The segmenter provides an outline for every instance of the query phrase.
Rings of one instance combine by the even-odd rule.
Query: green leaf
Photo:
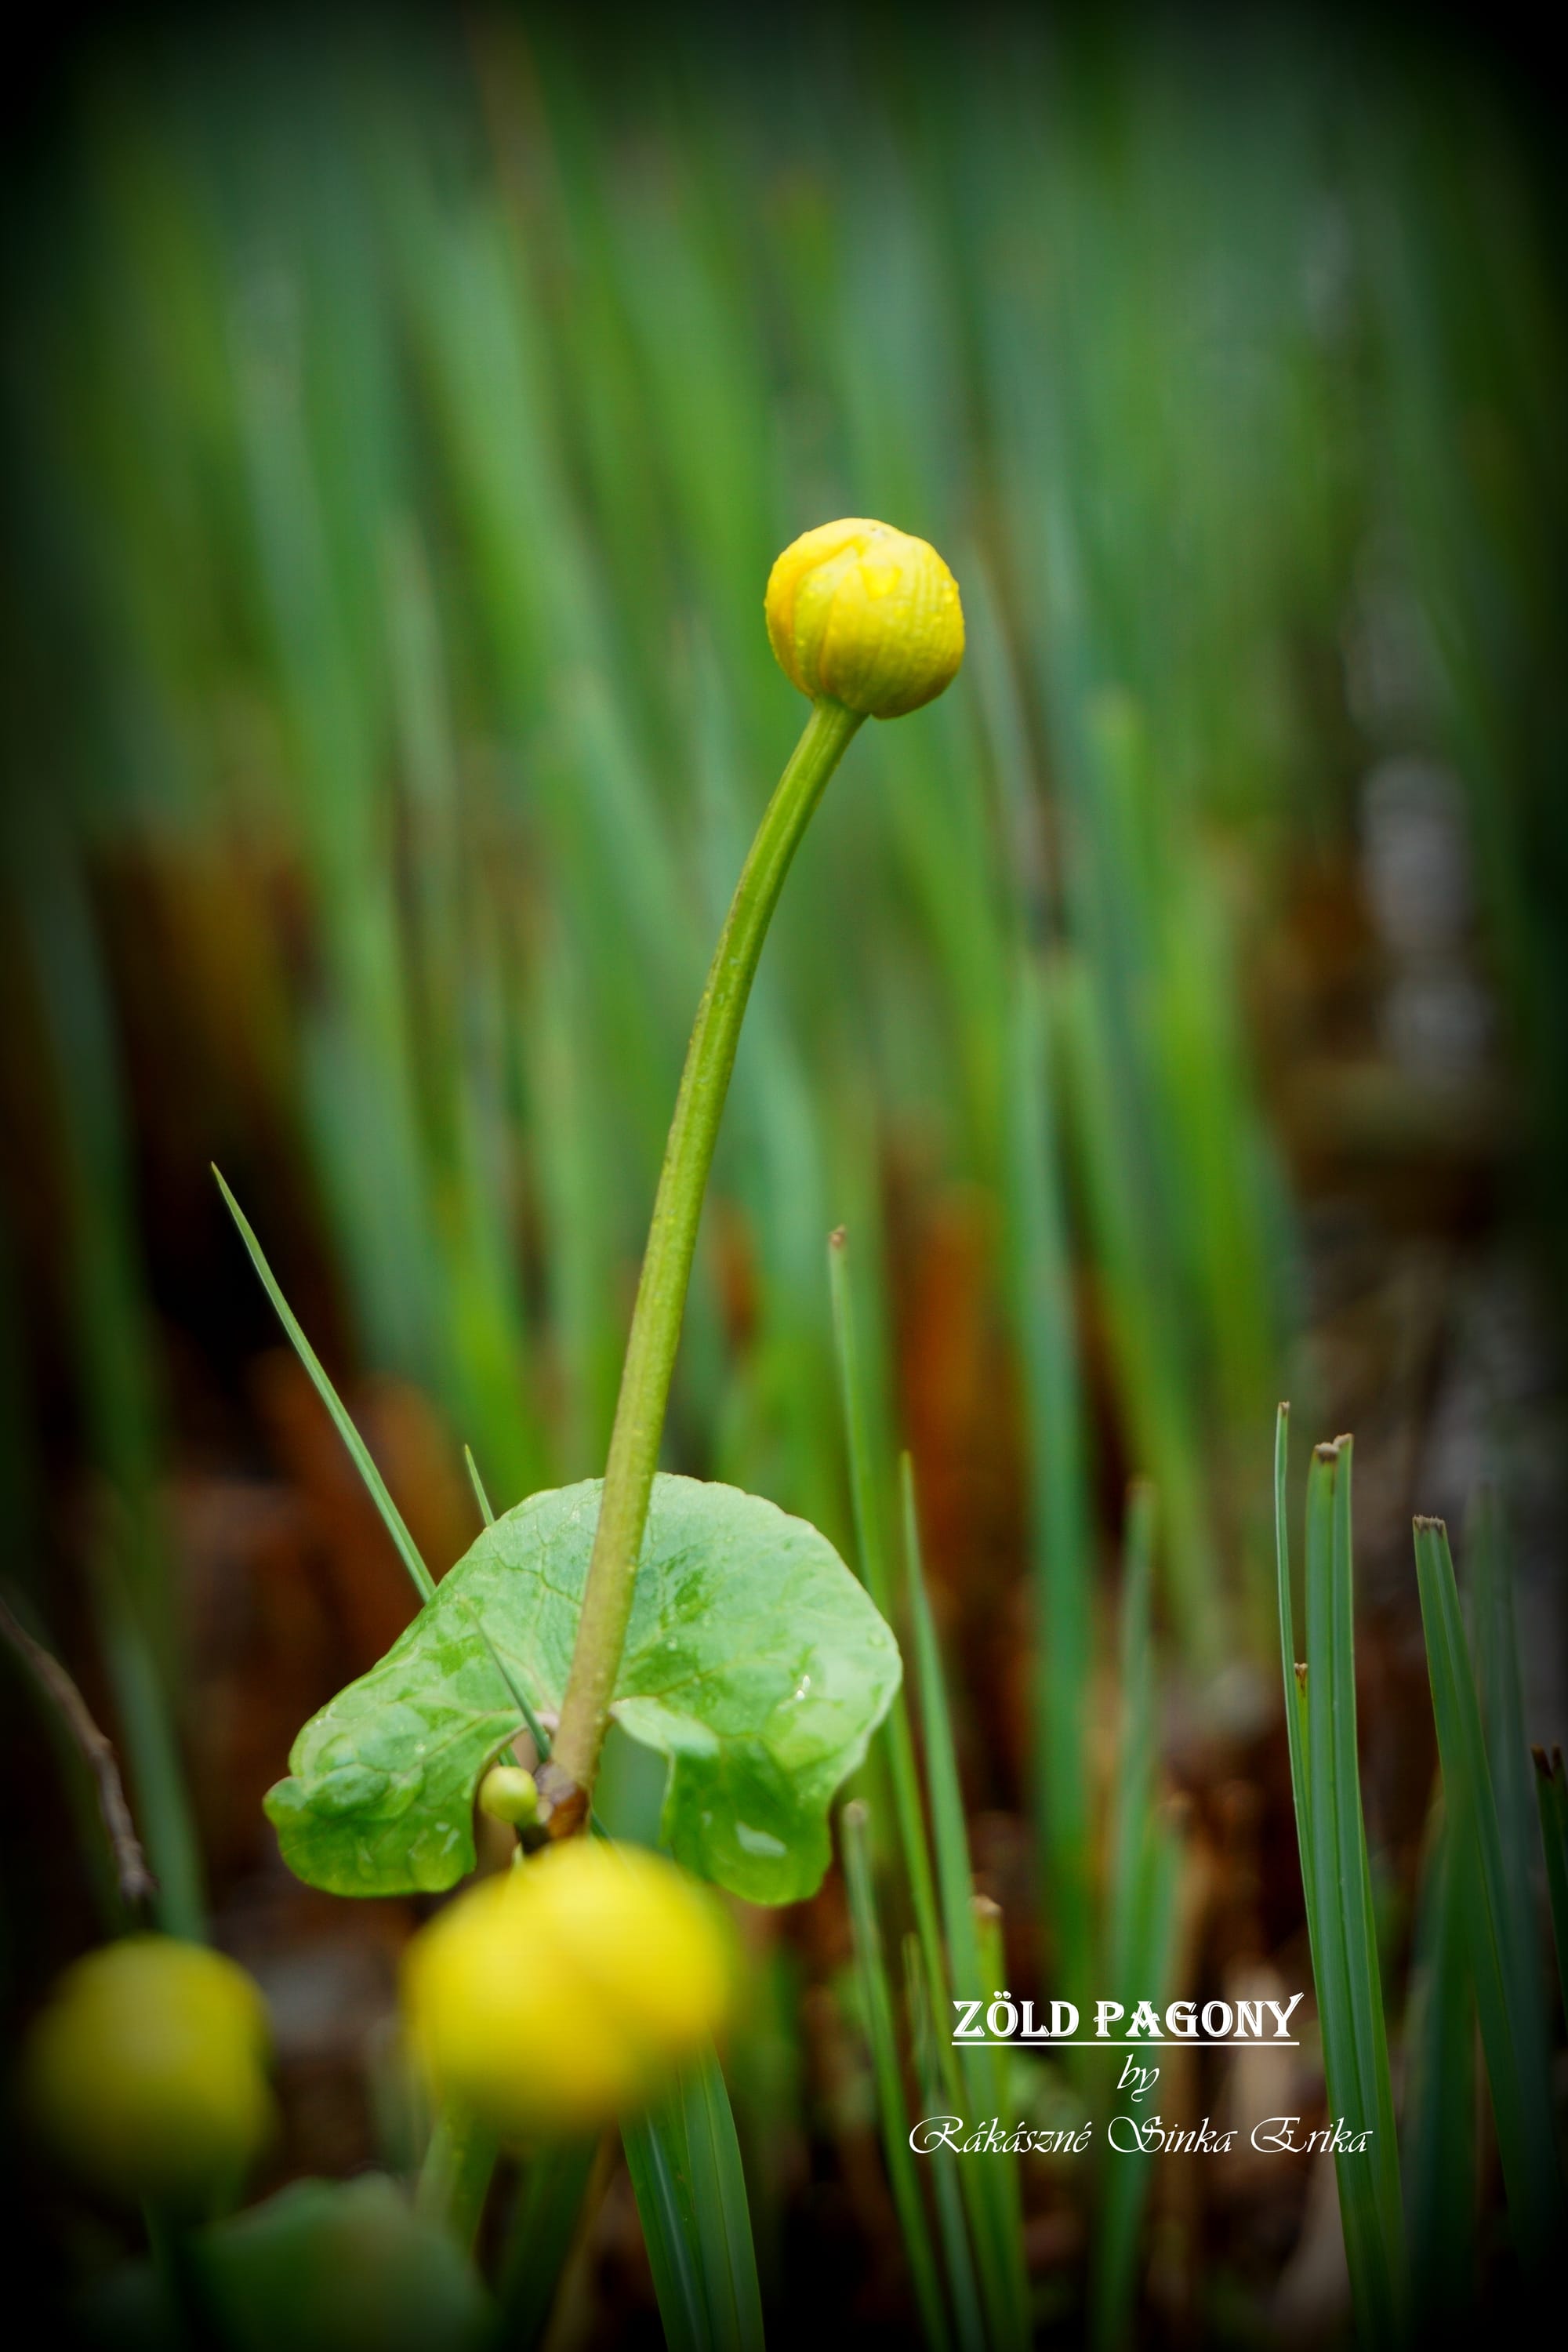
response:
[[[661,1834],[678,1861],[749,1901],[787,1903],[815,1892],[830,1857],[826,1812],[836,1789],[861,1759],[900,1682],[900,1662],[892,1633],[825,1537],[766,1501],[726,1486],[660,1475],[656,1484],[613,1714],[633,1738],[671,1759]],[[290,1756],[291,1773],[266,1800],[287,1864],[306,1882],[340,1894],[376,1895],[447,1888],[474,1865],[471,1805],[479,1773],[522,1724],[519,1692],[541,1713],[558,1708],[568,1671],[596,1517],[600,1481],[538,1494],[488,1528],[381,1663],[335,1698],[301,1730]]]

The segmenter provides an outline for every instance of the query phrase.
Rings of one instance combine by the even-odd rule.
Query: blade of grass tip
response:
[[[1476,2287],[1477,2153],[1475,2122],[1475,2028],[1459,1875],[1454,1865],[1450,1835],[1438,1810],[1428,1839],[1417,1910],[1412,1994],[1405,2027],[1405,2124],[1407,2218],[1411,2243],[1412,2332],[1441,2338],[1457,2316],[1471,2309]]]
[[[369,1451],[352,1421],[279,1286],[254,1232],[218,1168],[214,1164],[213,1174],[257,1271],[301,1363],[327,1409],[384,1522],[422,1602],[433,1598],[435,1584]]]
[[[592,2137],[542,2146],[529,2160],[503,2253],[497,2292],[497,2315],[491,2341],[496,2352],[532,2352],[544,2335],[589,2195],[596,2161],[606,2143]]]
[[[487,1528],[495,1526],[496,1516],[488,1497],[471,1447],[465,1444],[464,1457],[471,1486],[484,1525]]]
[[[1554,1748],[1549,1758],[1543,1748],[1534,1747],[1531,1752],[1536,1772],[1536,1788],[1564,2022],[1568,2024],[1568,1783],[1562,1748]]]
[[[946,2274],[961,2352],[983,2352],[985,2333],[954,2152],[941,2146],[931,2150],[927,2166],[936,2208]],[[904,1938],[906,2000],[922,2108],[928,2116],[942,2114],[945,2095],[940,2054],[920,1943],[915,1935]]]
[[[1286,1723],[1300,1871],[1310,1943],[1315,1960],[1317,1942],[1313,1904],[1315,1879],[1311,1866],[1307,1756],[1306,1668],[1297,1658],[1293,1620],[1287,1501],[1289,1403],[1280,1402],[1277,1415],[1274,1467],[1274,1494],[1278,1606]]]
[[[847,1234],[841,1227],[829,1237],[828,1255],[832,1311],[850,1477],[856,1538],[867,1590],[884,1618],[891,1622],[893,1613],[883,1518],[873,1465],[868,1403],[858,1343]],[[932,2003],[945,2003],[947,1996],[936,1895],[921,1797],[906,1685],[901,1683],[888,1718],[885,1736],[894,1810],[911,1906],[931,1975]]]
[[[939,1893],[952,1984],[960,1990],[1002,1990],[984,1975],[984,1964],[975,1916],[973,1876],[956,1759],[938,1643],[924,1583],[912,1468],[907,1454],[900,1461],[906,1566]],[[1013,2200],[1005,2176],[1016,2170],[1014,2158],[998,2155],[963,2169],[963,2179],[986,2313],[994,2342],[1026,2342],[1028,2332],[1027,2277],[1010,2218]],[[994,2050],[968,2045],[957,2055],[962,2082],[970,2106],[1000,2111],[1001,2090]]]
[[[681,2092],[693,2200],[702,2253],[702,2276],[715,2346],[726,2352],[760,2352],[764,2341],[762,2305],[746,2183],[728,2088],[716,2054],[710,2049],[682,2075]]]
[[[1306,1576],[1309,1848],[1314,1889],[1308,1915],[1318,1923],[1314,1963],[1329,2106],[1355,2133],[1380,2130],[1370,2032],[1361,2039],[1376,1983],[1363,1866],[1356,1844],[1360,1822],[1359,1774],[1355,1748],[1353,1658],[1347,1619],[1349,1560],[1340,1563],[1337,1517],[1341,1448],[1326,1444],[1314,1448],[1308,1486]],[[1358,2329],[1369,2345],[1396,2341],[1399,2320],[1397,2273],[1373,2175],[1363,2158],[1347,2151],[1335,2158],[1347,2261]],[[1374,1978],[1371,1994],[1365,1982],[1369,1966]]]
[[[715,2344],[702,2287],[702,2251],[693,2203],[683,2120],[678,2101],[666,2100],[656,2109],[622,2126],[622,2138],[653,2278],[668,2352],[722,2352]]]
[[[871,2056],[888,2172],[923,2335],[932,2352],[948,2352],[952,2341],[909,2137],[910,2128],[895,2039],[892,2007],[876,1911],[867,1840],[868,1808],[857,1799],[843,1807],[840,1815],[840,1838],[849,1899],[858,1981]]]
[[[1509,2210],[1522,2268],[1544,2273],[1561,2241],[1562,2197],[1543,2027],[1529,1951],[1516,1951],[1500,1831],[1446,1528],[1440,1520],[1418,1518],[1414,1522],[1416,1565],[1446,1804],[1453,1832],[1457,1865],[1467,1876],[1465,1904],[1478,2011]]]

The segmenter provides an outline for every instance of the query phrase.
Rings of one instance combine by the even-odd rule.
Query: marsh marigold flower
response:
[[[266,2009],[256,1984],[235,1962],[204,1947],[157,1935],[132,1937],[90,1953],[66,1971],[27,2039],[21,2065],[26,2108],[61,2159],[88,2184],[129,2202],[145,2200],[195,2209],[210,2201],[214,2189],[235,2182],[270,2133],[274,2112],[265,2070],[268,2036]]]
[[[682,2061],[695,2056],[725,2021],[731,1998],[732,1958],[728,1924],[710,1895],[677,1866],[645,1850],[575,1837],[463,1893],[414,1938],[405,1964],[405,2000],[415,2052],[437,2095],[464,2105],[505,2141],[538,2133],[588,2129],[647,2101]]]
[[[764,600],[769,637],[779,663],[796,688],[812,698],[827,697],[857,713],[886,719],[910,713],[945,690],[962,664],[965,629],[957,585],[944,561],[928,542],[871,520],[847,519],[816,527],[795,541],[775,561]]]

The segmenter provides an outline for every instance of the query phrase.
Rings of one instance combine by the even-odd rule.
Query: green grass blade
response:
[[[484,1525],[488,1528],[494,1526],[496,1516],[488,1497],[471,1447],[465,1444],[464,1458],[471,1487]]]
[[[468,2111],[448,2104],[437,2115],[416,2189],[416,2210],[447,2229],[465,2252],[471,2252],[479,2226],[497,2160],[498,2142]]]
[[[865,1587],[884,1618],[893,1619],[893,1596],[881,1504],[869,1437],[869,1411],[848,1267],[848,1241],[841,1227],[827,1241],[827,1277],[832,1292],[832,1324],[844,1409],[844,1441],[848,1450],[848,1480]],[[936,1899],[912,1738],[908,1686],[901,1683],[886,1723],[886,1747],[900,1853],[935,2000],[942,2000],[942,1972]]]
[[[716,2055],[710,2050],[683,2075],[680,2094],[692,2191],[702,2263],[702,2277],[715,2352],[763,2352],[763,2314],[747,2191],[728,2089]]]
[[[984,2352],[984,2325],[959,2179],[960,2158],[950,2150],[939,2147],[925,2159],[935,2207],[960,2352]],[[947,2113],[942,2062],[918,1937],[910,1935],[904,1939],[906,2000],[922,2110],[927,2116]]]
[[[963,1805],[939,1644],[924,1582],[911,1465],[906,1454],[900,1461],[907,1574],[939,1894],[952,1985],[961,1994],[986,1996],[1003,1987],[987,1977],[979,1931]],[[1027,2272],[1016,2220],[1016,2159],[997,2155],[963,2173],[991,2340],[997,2345],[1026,2344],[1029,2331]],[[1006,2095],[1001,2053],[989,2048],[970,2047],[959,2053],[959,2068],[971,2114],[1001,2114]]]
[[[502,2257],[497,2292],[498,2310],[493,2340],[497,2352],[531,2352],[543,2337],[582,2214],[600,2142],[590,2137],[540,2147],[529,2159]]]
[[[840,1814],[840,1838],[854,1934],[858,1976],[872,2062],[886,2161],[924,2339],[934,2352],[950,2352],[952,2340],[910,2139],[910,2123],[899,2062],[891,2002],[876,1908],[867,1843],[868,1808],[858,1799],[844,1806]]]
[[[1155,1811],[1153,1729],[1155,1692],[1151,1620],[1155,1498],[1151,1486],[1137,1481],[1130,1491],[1125,1528],[1121,1651],[1120,1736],[1110,1831],[1111,1872],[1107,1942],[1110,1992],[1126,2004],[1147,1996],[1163,2001],[1172,1967],[1181,1842]],[[1090,2265],[1090,2340],[1099,2352],[1112,2352],[1129,2339],[1136,2294],[1138,2237],[1152,2176],[1152,2152],[1138,2151],[1107,2159]],[[1116,2061],[1100,2068],[1107,2094]]]
[[[1152,2151],[1138,2150],[1110,2158],[1106,2171],[1090,2274],[1090,2339],[1097,2352],[1113,2352],[1130,2340],[1138,2282],[1138,2241],[1152,2178]],[[1164,2001],[1173,1957],[1181,1844],[1173,1832],[1151,1820],[1134,1933],[1128,1946],[1129,1982],[1153,1988],[1156,2002]]]
[[[1093,1970],[1090,1874],[1092,1847],[1086,1762],[1092,1638],[1089,1599],[1090,1507],[1086,1489],[1086,1451],[1073,1321],[1071,1253],[1066,1221],[1043,984],[1032,960],[1021,947],[1016,957],[1007,1146],[1007,1196],[1015,1300],[1027,1412],[1031,1521],[1037,1612],[1037,1798],[1050,1905],[1049,1923],[1062,1991],[1080,2004],[1090,1999]]]
[[[1510,2004],[1543,2063],[1549,2040],[1547,2005],[1541,1966],[1538,1898],[1539,1812],[1524,1716],[1507,1531],[1500,1498],[1490,1484],[1483,1484],[1476,1497],[1468,1528],[1468,1597],[1478,1696],[1497,1811],[1509,1926],[1507,1946],[1512,1958]]]
[[[1373,2134],[1366,2151],[1335,2156],[1347,2259],[1359,2331],[1370,2345],[1393,2344],[1400,2335],[1404,2279],[1403,2222],[1377,1958],[1373,1935],[1356,1747],[1348,1442],[1315,1447],[1309,1477],[1307,1538],[1307,1738],[1308,1845],[1314,1885],[1308,1918],[1316,1922],[1313,1955],[1330,2112],[1352,2131]]]
[[[883,1510],[874,1465],[869,1395],[862,1361],[847,1237],[841,1228],[829,1238],[828,1257],[835,1340],[849,1467],[856,1537],[866,1587],[884,1618],[894,1619]],[[949,1990],[943,1958],[937,1902],[910,1723],[907,1679],[897,1693],[883,1735],[900,1851],[912,1909],[925,1958],[933,2005],[944,2011]]]
[[[1413,1981],[1405,2024],[1405,2168],[1414,2330],[1440,2336],[1473,2302],[1476,2288],[1477,2179],[1475,2103],[1474,2011],[1466,1945],[1461,1874],[1454,1866],[1449,1832],[1439,1818],[1427,1845],[1418,1906]]]
[[[1538,1747],[1531,1750],[1536,1771],[1536,1788],[1564,2022],[1568,2024],[1568,1781],[1562,1748],[1553,1748],[1549,1759],[1545,1750]]]
[[[374,1462],[282,1293],[253,1231],[222,1174],[215,1166],[213,1173],[257,1271],[301,1363],[316,1389],[377,1508],[422,1603],[433,1596],[436,1586]]]
[[[1125,2001],[1141,1979],[1138,1926],[1150,1853],[1152,1801],[1154,1698],[1151,1614],[1154,1519],[1154,1490],[1142,1480],[1130,1490],[1125,1527],[1121,1656],[1120,1747],[1114,1787],[1108,1954],[1113,1997]]]
[[[552,1744],[526,1692],[494,1644],[478,1612],[464,1600],[463,1612],[479,1634],[510,1696],[521,1714],[541,1760],[547,1758]]]
[[[1308,1918],[1310,1942],[1315,1956],[1317,1944],[1313,1901],[1316,1880],[1311,1867],[1307,1755],[1308,1709],[1305,1701],[1305,1671],[1297,1653],[1293,1619],[1287,1500],[1289,1404],[1282,1402],[1278,1408],[1274,1465],[1274,1497],[1278,1607],[1286,1723],[1304,1901]]]
[[[678,2099],[667,2099],[647,2115],[623,2125],[622,2136],[668,2352],[721,2352],[713,2336],[702,2283],[703,2250],[693,2202],[682,2109]]]
[[[1447,1817],[1452,1826],[1456,1865],[1463,1876],[1476,2000],[1510,2217],[1521,2265],[1529,2272],[1544,2273],[1562,2243],[1563,2192],[1548,2084],[1548,2058],[1532,1950],[1520,1944],[1494,1792],[1446,1528],[1441,1521],[1417,1517],[1415,1523],[1415,1559]]]

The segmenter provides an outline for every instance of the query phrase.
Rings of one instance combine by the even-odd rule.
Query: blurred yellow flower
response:
[[[942,693],[958,672],[964,650],[964,624],[957,585],[944,561],[928,542],[871,520],[847,519],[816,527],[797,539],[777,558],[770,576],[764,604],[770,641],[782,668],[799,690],[814,698],[826,697],[860,714],[888,719],[911,712]]]
[[[413,1940],[405,1963],[405,2000],[415,2051],[437,2094],[467,2107],[502,2139],[589,2128],[648,2100],[682,2060],[695,2056],[726,2021],[733,1992],[732,1950],[728,1924],[711,1895],[677,1866],[647,1851],[580,1838],[552,1846],[535,1860],[478,1885],[456,1899]]]
[[[127,1938],[91,1953],[66,1971],[27,2037],[21,2065],[25,2107],[62,2160],[88,2184],[127,2201],[148,2200],[193,2209],[211,2202],[215,2191],[233,2186],[270,2133],[274,2110],[265,2071],[268,2037],[266,2008],[256,1984],[236,1963],[207,1948],[154,1934]]]

